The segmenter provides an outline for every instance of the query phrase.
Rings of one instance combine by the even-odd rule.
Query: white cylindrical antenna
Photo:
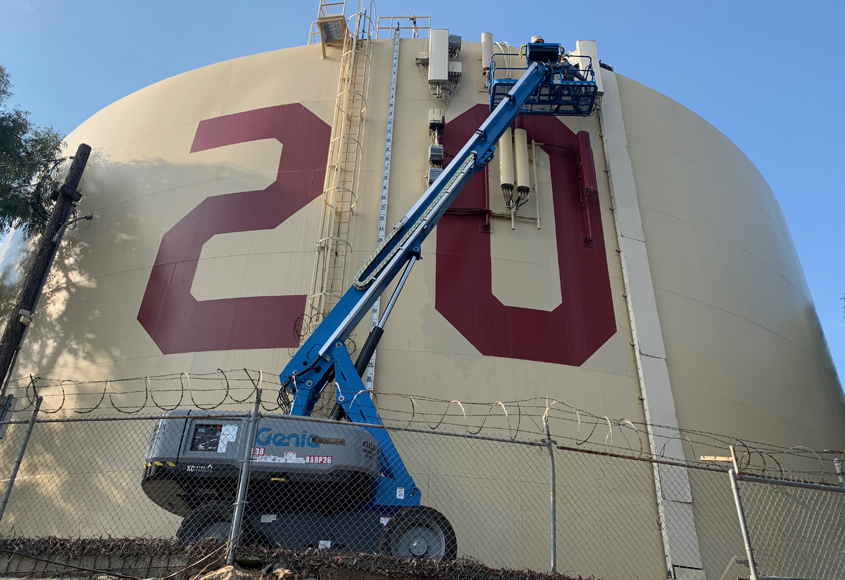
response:
[[[525,129],[515,129],[513,133],[514,144],[513,145],[516,163],[516,182],[517,192],[519,195],[528,194],[530,189],[529,166],[528,154],[527,133]]]
[[[483,32],[481,36],[481,41],[482,55],[481,59],[482,67],[482,72],[486,75],[487,71],[490,69],[493,52],[493,34],[488,32]]]
[[[512,131],[510,126],[502,136],[499,141],[498,153],[500,166],[500,175],[501,187],[507,195],[513,191],[514,183],[514,165]]]

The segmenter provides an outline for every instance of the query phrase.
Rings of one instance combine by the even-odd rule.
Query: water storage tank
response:
[[[719,131],[678,103],[625,76],[600,69],[605,94],[600,117],[520,119],[520,148],[535,141],[536,192],[513,231],[505,214],[498,163],[477,174],[422,248],[422,256],[393,312],[377,354],[374,390],[467,401],[507,401],[547,395],[598,415],[646,422],[645,398],[654,413],[671,415],[679,426],[787,446],[845,449],[845,403],[789,230],[771,189],[747,157]],[[98,380],[243,368],[264,369],[267,390],[295,349],[313,280],[339,74],[339,52],[312,45],[244,57],[188,72],[147,87],[99,111],[67,137],[70,152],[82,141],[95,148],[81,184],[81,210],[95,215],[90,227],[68,232],[12,380],[25,386],[30,374],[53,379]],[[426,189],[429,109],[447,106],[433,98],[415,59],[429,49],[429,40],[401,39],[386,224],[396,223]],[[344,285],[377,244],[393,45],[388,39],[373,42],[365,137],[360,152],[352,242]],[[489,113],[481,74],[465,74],[448,101],[442,143],[447,163]],[[408,422],[408,399],[383,397],[378,401],[387,421]],[[470,72],[482,56],[482,44],[464,41],[457,59]],[[428,472],[448,471],[451,454],[445,449],[428,449]],[[167,534],[177,522],[162,520],[159,530],[133,529],[136,534]],[[509,506],[513,496],[489,490],[488,501]],[[661,550],[659,536],[637,545],[645,552]],[[553,426],[560,437],[574,437],[575,424]],[[640,575],[666,575],[658,564]],[[40,480],[19,481],[23,494]],[[368,329],[362,325],[355,337],[361,345]],[[543,514],[512,514],[520,522]],[[120,448],[115,446],[104,462],[115,461]],[[508,427],[499,417],[489,425]]]

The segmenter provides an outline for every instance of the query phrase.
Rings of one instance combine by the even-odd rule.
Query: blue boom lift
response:
[[[357,274],[351,287],[289,362],[281,374],[282,389],[279,396],[290,394],[294,397],[290,415],[309,416],[324,389],[333,380],[336,384],[337,405],[348,420],[361,424],[383,425],[361,378],[383,332],[384,326],[415,262],[421,258],[421,245],[474,174],[486,166],[493,156],[496,143],[519,114],[566,116],[587,116],[593,111],[597,88],[591,63],[581,71],[565,61],[560,43],[531,43],[526,46],[527,68],[519,79],[495,78],[495,62],[491,63],[491,80],[489,88],[491,113],[444,171],[390,233]],[[386,429],[370,429],[379,447],[380,476],[373,501],[373,505],[392,508],[420,506],[421,495]],[[378,324],[372,331],[354,365],[344,342],[388,286],[401,272],[401,278]]]
[[[568,63],[559,43],[531,43],[526,46],[527,66],[519,79],[510,78],[512,69],[496,68],[492,61],[489,85],[491,114],[453,160],[366,261],[346,293],[296,353],[280,375],[279,403],[286,407],[293,396],[289,417],[262,418],[256,441],[249,443],[270,462],[259,463],[265,470],[250,477],[249,502],[253,509],[247,521],[254,533],[268,543],[292,549],[326,546],[335,548],[439,559],[455,559],[458,541],[446,517],[421,503],[422,495],[396,449],[361,379],[381,336],[386,321],[416,261],[421,259],[421,245],[470,179],[492,159],[496,143],[519,114],[559,116],[587,116],[593,111],[597,90],[592,63],[580,69]],[[221,434],[232,428],[205,422],[189,426],[189,416],[182,428],[173,421],[163,421],[151,443],[143,488],[153,500],[174,513],[186,516],[178,537],[184,542],[200,538],[222,524],[211,520],[230,509],[219,510],[200,494],[224,499],[237,470],[209,463],[191,468],[192,454],[207,457],[220,454]],[[396,276],[401,277],[377,326],[373,329],[354,364],[344,342]],[[335,384],[336,405],[332,417],[358,424],[344,427],[293,419],[310,416],[325,387]],[[286,465],[294,462],[305,463],[293,447],[303,447],[331,448],[331,443],[347,445],[330,455],[308,456],[314,465]],[[181,479],[169,474],[166,466],[187,464]],[[167,451],[167,428],[175,430],[173,451]],[[172,502],[174,482],[178,486],[181,509]],[[273,445],[284,448],[284,456],[271,456]],[[349,470],[348,478],[338,473],[340,465]],[[346,442],[362,440],[353,449]],[[202,483],[189,483],[194,474]]]

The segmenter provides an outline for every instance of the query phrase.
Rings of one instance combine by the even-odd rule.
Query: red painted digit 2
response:
[[[190,292],[203,244],[218,234],[273,229],[322,193],[331,127],[300,104],[288,104],[210,119],[200,122],[191,149],[191,153],[236,144],[265,139],[276,139],[284,145],[275,182],[263,190],[241,192],[206,198],[163,236],[137,318],[164,354],[220,350],[294,347],[298,345],[293,329],[296,319],[305,311],[306,295],[251,297],[197,301]]]
[[[483,216],[445,215],[438,224],[436,236],[436,309],[472,344],[484,355],[539,361],[579,366],[615,333],[616,327],[598,200],[593,197],[588,205],[595,243],[591,246],[585,244],[585,211],[580,202],[577,161],[574,151],[578,149],[578,137],[558,120],[538,117],[521,117],[518,122],[549,156],[551,175],[562,303],[552,311],[506,306],[493,294],[490,235],[481,231]],[[447,124],[443,142],[446,155],[454,155],[489,114],[486,106],[478,105]],[[487,171],[482,171],[471,180],[454,204],[455,208],[484,208]],[[523,280],[524,285],[533,284],[532,280]],[[586,170],[595,172],[591,164]]]

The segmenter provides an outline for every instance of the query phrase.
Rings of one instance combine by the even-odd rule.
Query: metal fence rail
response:
[[[450,557],[473,560],[491,567],[608,579],[663,578],[722,580],[752,576],[725,469],[673,462],[638,454],[625,455],[529,439],[453,433],[431,428],[386,427],[419,490],[423,505],[446,518],[455,536],[423,536],[427,544],[441,543]],[[302,550],[356,551],[344,540],[344,532],[366,524],[356,514],[339,509],[328,510],[318,499],[322,494],[348,494],[351,502],[365,487],[333,487],[332,482],[288,479],[282,472],[268,477],[265,447],[276,444],[296,447],[288,459],[278,455],[269,463],[325,461],[319,449],[310,450],[300,427],[278,440],[257,428],[261,420],[309,422],[309,434],[335,422],[313,418],[293,418],[263,411],[254,397],[237,411],[190,410],[194,425],[224,423],[226,427],[204,439],[188,441],[180,430],[181,445],[232,458],[227,486],[208,485],[203,466],[149,459],[163,424],[186,420],[179,411],[113,416],[100,413],[42,415],[35,422],[0,524],[0,535],[6,538],[127,538],[174,539],[186,545],[210,534],[230,546],[251,544]],[[744,476],[739,483],[761,576],[842,579],[845,568],[845,495],[831,486],[807,488],[771,484],[772,480]],[[701,569],[665,570],[665,530],[661,529],[652,470],[655,464],[688,470],[693,529],[672,531],[674,549],[700,553]],[[426,524],[417,520],[398,526],[398,513],[384,519],[365,551],[378,553],[388,547],[410,557],[425,549],[403,537],[403,529]],[[25,414],[7,424],[0,446],[0,475],[8,485],[29,427]],[[296,530],[312,529],[331,519],[339,532],[315,543],[297,539]],[[248,433],[249,447],[236,448],[236,433]],[[235,507],[243,508],[243,521],[239,525]]]

